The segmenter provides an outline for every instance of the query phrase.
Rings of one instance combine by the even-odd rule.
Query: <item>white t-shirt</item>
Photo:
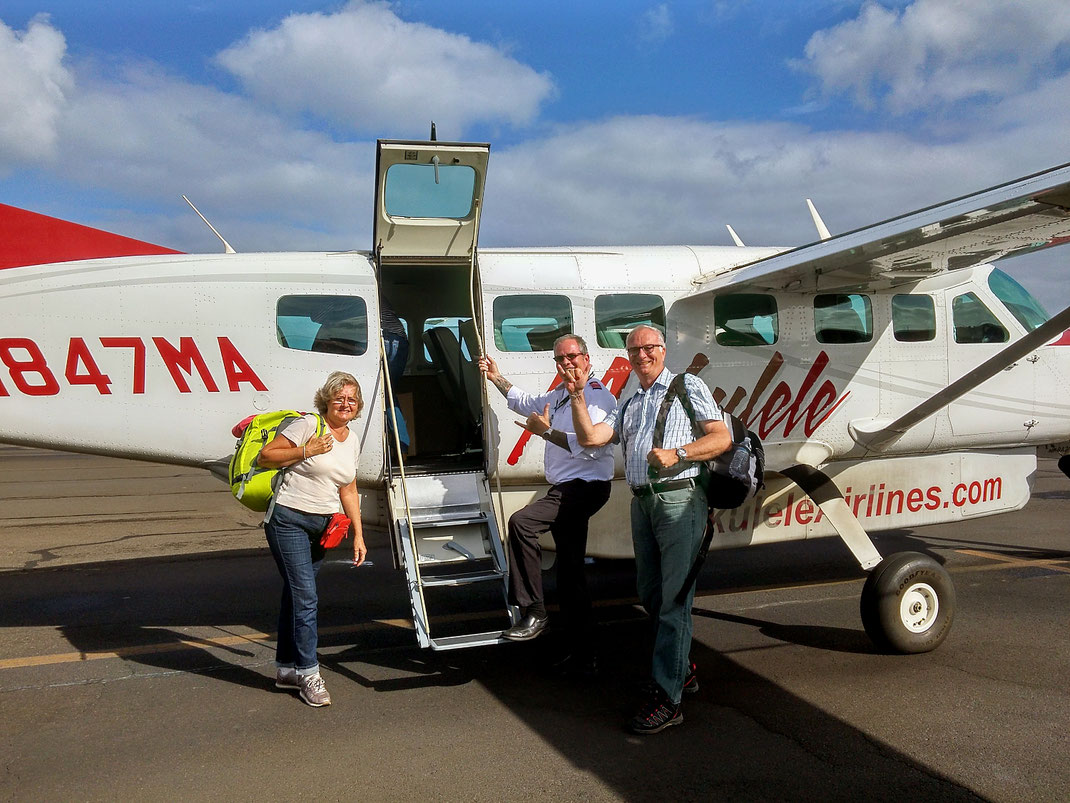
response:
[[[282,479],[276,491],[276,498],[279,503],[303,512],[329,515],[341,511],[339,489],[354,481],[359,455],[358,435],[351,430],[344,442],[336,438],[330,451],[305,458],[282,473]],[[309,414],[291,423],[279,433],[300,447],[315,435],[317,427],[316,416]]]

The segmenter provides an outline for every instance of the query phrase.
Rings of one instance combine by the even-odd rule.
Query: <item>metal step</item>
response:
[[[488,632],[435,638],[429,639],[431,648],[435,650],[447,650],[506,643],[509,641],[501,637],[502,630]]]
[[[445,592],[426,599],[423,591],[432,588],[448,588],[452,606],[465,598],[454,589],[479,583],[495,583],[500,587],[502,612],[511,621],[515,621],[516,611],[508,605],[507,566],[504,545],[497,528],[487,478],[481,471],[407,477],[403,487],[400,478],[389,481],[387,495],[393,524],[395,552],[406,573],[417,641],[421,646],[444,650],[502,643],[501,630],[436,637],[431,634],[432,602],[441,603]],[[481,599],[483,594],[473,594],[473,599]]]
[[[502,572],[493,569],[481,572],[459,573],[444,575],[423,575],[421,579],[423,587],[453,586],[466,585],[474,583],[490,581],[501,581],[506,575]]]
[[[461,526],[471,524],[484,524],[488,518],[482,514],[474,516],[466,512],[454,515],[432,514],[423,514],[413,513],[411,521],[415,529],[450,526]]]

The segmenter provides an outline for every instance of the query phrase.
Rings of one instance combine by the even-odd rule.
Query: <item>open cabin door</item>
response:
[[[379,140],[377,147],[377,163],[375,216],[373,234],[374,248],[384,263],[410,263],[418,261],[470,263],[474,258],[478,237],[479,221],[490,146],[482,144],[395,141]]]
[[[396,425],[387,428],[388,452],[386,480],[395,561],[406,572],[417,639],[421,646],[447,649],[499,642],[501,631],[512,619],[507,602],[507,566],[504,545],[494,514],[484,459],[483,412],[486,406],[484,385],[476,362],[481,351],[477,241],[490,145],[481,144],[379,140],[378,145],[373,241],[382,303],[408,322],[411,359],[407,375],[398,380],[403,392],[386,381],[385,412]],[[441,632],[432,614],[437,595],[455,594],[460,587],[492,589],[497,627],[486,632]],[[407,458],[393,432],[400,431],[402,407],[411,412],[404,429],[418,446]],[[455,427],[460,436],[451,444],[426,445],[445,427]],[[434,370],[437,387],[420,384],[419,368]],[[435,405],[421,404],[421,394],[443,400]],[[390,375],[384,356],[384,376]]]

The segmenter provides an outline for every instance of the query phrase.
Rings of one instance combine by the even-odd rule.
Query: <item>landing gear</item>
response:
[[[863,588],[860,600],[861,617],[866,632],[878,647],[904,653],[919,653],[933,650],[942,643],[950,628],[954,616],[955,592],[949,575],[941,565],[928,556],[914,552],[901,552],[883,559],[871,572]]]

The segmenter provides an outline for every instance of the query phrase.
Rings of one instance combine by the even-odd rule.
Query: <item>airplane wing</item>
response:
[[[738,289],[828,292],[882,288],[1070,242],[1070,163],[822,241],[701,277],[695,296]]]

